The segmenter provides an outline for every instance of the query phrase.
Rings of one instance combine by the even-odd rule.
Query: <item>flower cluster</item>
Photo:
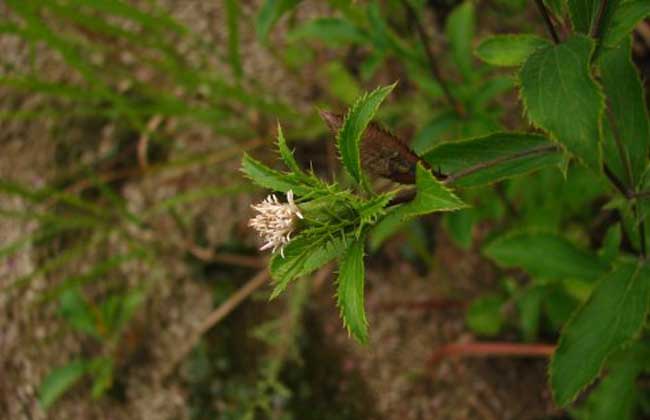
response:
[[[255,210],[260,213],[249,221],[249,226],[254,228],[265,243],[259,250],[272,249],[273,253],[279,248],[282,256],[284,259],[284,246],[291,240],[290,236],[295,227],[296,217],[303,220],[303,216],[293,199],[293,193],[290,189],[286,195],[287,199],[287,203],[281,203],[274,194],[268,196],[261,203],[250,206]]]

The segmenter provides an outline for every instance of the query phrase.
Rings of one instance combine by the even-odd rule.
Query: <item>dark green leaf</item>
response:
[[[50,372],[41,384],[39,388],[39,402],[44,409],[48,408],[62,396],[69,389],[82,378],[87,369],[87,363],[84,361],[73,361],[61,367],[57,368]]]
[[[583,389],[596,379],[601,372],[608,357],[638,336],[645,322],[650,295],[650,268],[635,262],[623,262],[600,281],[587,301],[575,314],[562,331],[558,347],[551,361],[550,370],[550,379],[555,400],[561,407],[571,403]]]
[[[485,62],[497,66],[520,66],[537,48],[550,45],[548,41],[535,35],[525,34],[519,35],[496,35],[483,40],[476,49],[476,55]]]
[[[517,306],[520,316],[520,323],[525,341],[532,341],[536,339],[538,335],[539,328],[542,310],[542,302],[548,293],[546,286],[533,286],[528,288],[520,295],[516,301]]]
[[[493,183],[508,178],[527,173],[549,165],[559,164],[561,156],[553,147],[552,143],[542,136],[530,134],[510,133],[497,133],[482,137],[462,141],[443,143],[421,156],[433,167],[447,174],[458,174],[471,168],[478,169],[456,180],[453,185],[472,187]]]
[[[601,119],[604,109],[604,98],[598,86],[593,79],[590,70],[590,61],[594,46],[593,40],[578,34],[561,44],[539,48],[526,61],[520,70],[521,95],[529,118],[533,124],[538,126],[550,134],[551,138],[565,146],[568,150],[593,170],[599,173],[601,169],[602,154],[601,149]]]
[[[344,166],[353,178],[359,183],[363,183],[363,175],[361,170],[360,149],[360,143],[364,132],[374,115],[380,105],[397,84],[394,84],[376,89],[372,92],[361,97],[350,109],[337,136],[337,142],[342,162]]]
[[[507,268],[520,267],[533,275],[548,279],[561,280],[568,278],[574,278],[593,282],[602,276],[607,267],[596,255],[577,247],[562,237],[553,233],[523,231],[506,235],[491,242],[483,248],[483,253],[503,267]]]
[[[463,249],[468,250],[472,245],[474,225],[478,217],[478,216],[475,210],[472,208],[445,214],[444,219],[444,225],[451,238],[457,245]]]
[[[348,248],[342,258],[339,269],[337,292],[337,300],[341,313],[342,319],[349,333],[358,341],[363,344],[367,343],[368,333],[368,323],[365,315],[364,302],[364,265],[363,261],[364,251],[364,238],[363,237],[354,241]]]
[[[589,34],[594,18],[598,12],[598,8],[600,4],[600,0],[568,0],[568,6],[574,30],[584,34]]]
[[[632,180],[628,180],[628,174],[625,170],[613,138],[606,146],[607,153],[605,160],[620,178],[628,181],[628,185],[637,185],[646,166],[650,136],[650,127],[645,102],[643,87],[630,55],[630,43],[629,38],[616,48],[608,51],[601,56],[600,63],[602,85],[607,98],[611,117],[608,121],[608,126],[611,130],[613,136],[619,140],[624,147],[631,165],[631,172]],[[613,122],[614,126],[609,125]]]
[[[614,1],[608,8],[608,12],[603,20],[603,28],[601,32],[601,43],[604,47],[611,48],[616,47],[628,35],[641,20],[650,15],[650,3],[646,0],[630,0],[626,1]]]

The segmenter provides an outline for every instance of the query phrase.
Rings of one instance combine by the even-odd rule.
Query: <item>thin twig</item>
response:
[[[207,317],[193,334],[183,345],[179,353],[175,356],[163,377],[166,377],[174,372],[177,366],[197,344],[205,333],[212,328],[227,316],[245,300],[249,296],[267,282],[269,278],[268,269],[264,269],[259,272],[237,291],[233,294],[221,305],[212,312]]]
[[[535,0],[538,9],[544,20],[545,25],[547,30],[551,36],[555,44],[559,44],[560,40],[555,29],[549,14],[542,0]]]
[[[541,344],[524,344],[504,342],[475,342],[471,343],[456,343],[448,344],[439,349],[434,352],[429,361],[430,365],[435,365],[445,358],[450,357],[542,357],[546,358],[551,356],[555,349],[555,345]]]
[[[414,22],[417,32],[426,54],[430,69],[433,76],[440,85],[447,100],[450,106],[454,108],[457,114],[462,117],[466,114],[463,106],[452,94],[446,82],[441,73],[435,56],[431,47],[431,41],[427,33],[422,25],[416,12],[407,0],[402,0],[402,3],[406,10],[410,20]]]
[[[487,168],[506,162],[524,157],[550,153],[556,152],[558,150],[556,146],[552,145],[527,150],[510,155],[497,158],[490,161],[486,161],[464,169],[452,174],[442,182],[445,184],[451,184],[462,178],[470,175]]]

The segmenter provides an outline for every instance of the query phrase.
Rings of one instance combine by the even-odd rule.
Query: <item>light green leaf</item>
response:
[[[465,1],[454,9],[449,15],[447,19],[445,31],[446,36],[451,46],[452,56],[464,78],[468,80],[473,79],[475,74],[472,65],[472,40],[474,36],[475,28],[475,5],[470,1]]]
[[[364,251],[364,238],[363,237],[354,241],[348,248],[342,258],[339,269],[337,292],[337,303],[340,309],[342,319],[349,333],[359,342],[363,344],[367,343],[368,333],[368,323],[365,315],[364,302],[364,265],[363,261]]]
[[[256,18],[255,27],[258,37],[262,42],[266,42],[270,31],[274,25],[280,18],[283,14],[292,9],[299,4],[301,0],[265,0]]]
[[[38,399],[41,406],[46,410],[63,395],[68,390],[81,379],[87,369],[87,362],[79,360],[69,363],[50,372],[41,384],[39,388],[39,395]]]
[[[601,34],[601,43],[604,47],[609,48],[615,47],[628,36],[639,22],[650,15],[650,3],[646,0],[630,0],[624,1],[613,2],[614,4],[608,6],[608,13],[604,16]]]
[[[97,320],[91,308],[85,300],[78,288],[71,288],[62,293],[59,300],[59,313],[73,328],[81,332],[88,334],[97,338],[102,338],[97,328]]]
[[[602,157],[601,146],[601,119],[604,109],[604,98],[598,86],[593,79],[590,70],[590,61],[594,46],[594,41],[578,34],[561,44],[540,48],[527,59],[520,71],[521,94],[528,116],[532,123],[548,132],[552,139],[562,144],[573,154],[594,171],[600,174]]]
[[[336,18],[318,18],[305,23],[299,26],[288,34],[288,40],[309,39],[317,39],[330,44],[364,44],[370,42],[367,34],[347,21]]]
[[[505,301],[500,296],[484,296],[473,301],[467,311],[466,318],[466,322],[469,328],[478,334],[488,336],[496,336],[500,331],[503,324],[503,316],[501,313],[501,308]]]
[[[437,180],[430,171],[424,168],[419,162],[416,169],[416,187],[417,191],[415,199],[399,209],[403,218],[408,218],[438,211],[454,211],[468,206],[450,190]]]
[[[358,100],[350,109],[337,136],[337,142],[342,162],[345,168],[358,183],[362,183],[364,178],[361,170],[360,151],[360,144],[362,136],[367,126],[374,116],[378,108],[383,101],[394,88],[396,83],[379,88],[370,93],[365,95]]]
[[[550,364],[550,379],[555,400],[558,405],[564,406],[572,402],[582,390],[596,379],[601,372],[608,357],[638,336],[645,323],[650,295],[650,270],[642,264],[634,262],[624,262],[600,280],[587,302],[578,310],[564,328],[560,337],[559,344]]]
[[[496,133],[487,136],[461,141],[442,143],[423,155],[423,159],[435,168],[447,174],[457,174],[472,168],[478,169],[458,179],[452,184],[465,187],[473,187],[493,183],[508,178],[534,171],[546,166],[558,164],[561,159],[560,153],[555,150],[552,143],[542,136],[532,134],[510,133]]]
[[[630,40],[628,39],[616,48],[608,51],[601,56],[600,63],[602,85],[608,100],[608,104],[615,126],[611,127],[609,118],[607,122],[612,134],[620,140],[631,164],[632,176],[631,185],[637,185],[646,166],[650,137],[650,126],[646,107],[643,87],[630,55]],[[623,180],[627,180],[628,176],[622,163],[614,138],[610,138],[605,150],[607,151],[605,159],[611,169]]]
[[[502,267],[509,268],[520,267],[533,275],[548,279],[561,280],[568,278],[572,278],[595,282],[607,269],[607,265],[599,259],[597,255],[581,249],[557,234],[545,232],[522,231],[503,236],[487,244],[483,249],[483,253]]]
[[[244,154],[241,170],[255,183],[265,188],[286,193],[290,190],[299,195],[307,191],[305,187],[290,174],[285,174],[270,168],[246,154]]]
[[[274,255],[270,262],[270,270],[274,288],[270,298],[273,299],[285,290],[290,281],[309,274],[342,254],[345,249],[345,242],[343,238],[339,237],[321,237],[316,239],[311,236],[299,235],[291,240],[285,247],[283,253],[283,257],[279,251]]]
[[[519,35],[498,35],[489,37],[483,40],[476,49],[476,55],[482,60],[489,64],[497,66],[520,66],[537,48],[550,45],[548,41],[535,35],[525,34]]]

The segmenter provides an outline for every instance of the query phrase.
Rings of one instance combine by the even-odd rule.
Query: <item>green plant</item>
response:
[[[381,238],[373,241],[373,249],[407,219],[438,211],[456,211],[445,218],[451,234],[465,248],[472,245],[471,226],[479,220],[503,218],[503,210],[481,209],[481,195],[499,193],[505,207],[509,205],[513,218],[494,231],[483,248],[484,255],[506,269],[523,269],[529,281],[522,287],[514,286],[509,294],[521,312],[521,328],[527,340],[537,337],[542,320],[561,333],[550,364],[550,382],[557,405],[566,406],[599,377],[604,378],[585,404],[573,412],[580,418],[631,418],[640,399],[639,394],[615,400],[621,388],[633,390],[636,377],[648,368],[645,325],[650,299],[650,272],[647,263],[649,175],[648,156],[650,128],[642,84],[631,58],[630,33],[638,21],[650,14],[650,5],[643,0],[535,2],[551,36],[550,41],[531,34],[496,35],[482,40],[475,53],[489,65],[515,68],[516,84],[527,120],[539,133],[498,132],[481,107],[487,101],[476,101],[477,92],[488,88],[469,57],[474,15],[471,1],[458,6],[448,17],[446,31],[452,58],[464,80],[458,87],[443,80],[425,32],[418,23],[419,2],[387,2],[394,9],[398,4],[415,23],[421,43],[413,50],[379,18],[379,4],[371,1],[364,14],[357,9],[341,7],[344,18],[320,19],[303,24],[292,32],[293,39],[316,38],[333,44],[356,43],[370,46],[372,65],[390,55],[398,56],[410,77],[421,82],[423,69],[429,66],[436,80],[422,83],[421,92],[435,82],[454,123],[444,122],[439,114],[412,143],[419,156],[412,157],[400,145],[386,143],[369,122],[391,86],[380,88],[354,102],[337,133],[337,144],[341,160],[356,192],[317,182],[313,175],[301,175],[280,134],[279,149],[290,171],[281,173],[245,157],[243,171],[259,185],[277,191],[295,193],[297,210],[307,213],[316,197],[327,202],[324,229],[306,217],[292,225],[295,238],[286,243],[283,255],[274,255],[270,267],[276,286],[274,297],[294,278],[304,275],[333,259],[340,260],[337,297],[344,323],[352,335],[363,343],[368,339],[363,304],[363,258],[366,234],[374,230]],[[404,186],[380,194],[373,192],[369,178],[374,174],[409,183],[362,163],[378,152],[372,148],[387,148],[394,153],[379,153],[389,167],[391,156],[400,156],[415,177],[415,194],[396,200]],[[501,327],[502,298],[492,297],[476,302],[468,313],[470,326],[485,334],[496,334]],[[594,199],[607,198],[598,211],[615,216],[591,229]],[[347,212],[343,217],[337,199],[344,194]],[[429,139],[444,136],[454,140],[437,144]],[[511,178],[533,171],[541,171],[534,177]],[[476,207],[464,210],[467,201]],[[522,203],[513,208],[511,199]],[[484,188],[499,181],[501,186]],[[571,29],[558,34],[557,28]]]

